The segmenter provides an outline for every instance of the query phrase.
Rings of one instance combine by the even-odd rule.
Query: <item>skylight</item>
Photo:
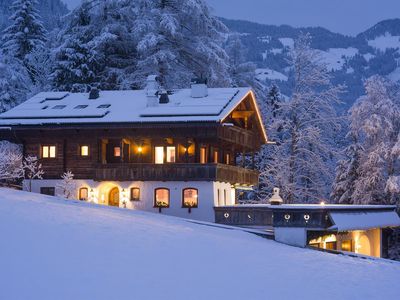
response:
[[[73,108],[75,109],[83,109],[89,106],[87,105],[78,105]]]
[[[103,104],[101,105],[100,105],[96,108],[108,108],[112,105],[108,104]]]
[[[53,109],[62,109],[66,107],[66,105],[57,105],[52,108]]]

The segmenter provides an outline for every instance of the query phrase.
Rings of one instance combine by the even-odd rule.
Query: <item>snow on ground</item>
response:
[[[327,50],[329,51],[323,51],[319,50],[320,53],[322,57],[322,60],[328,65],[328,69],[331,70],[338,70],[342,69],[344,63],[346,58],[350,58],[355,56],[358,52],[358,49],[350,47],[348,48],[331,48]]]
[[[294,39],[290,38],[279,38],[279,41],[282,43],[284,47],[293,48],[294,46]]]
[[[260,69],[256,69],[256,78],[261,81],[263,81],[267,79],[272,80],[276,80],[287,81],[288,79],[289,78],[285,75],[281,73],[271,69],[265,68],[258,68]]]
[[[393,72],[388,75],[388,78],[393,81],[400,81],[400,67],[397,67]]]
[[[85,203],[0,188],[0,232],[2,240],[0,251],[0,299],[142,299],[302,299],[322,298],[327,299],[398,299],[398,280],[400,273],[400,263],[377,259],[363,259],[324,253],[312,250],[291,247],[244,232],[191,223],[187,220],[156,214],[93,205]]]
[[[400,36],[392,36],[391,34],[387,33],[386,34],[378,37],[373,40],[369,40],[368,43],[371,47],[384,51],[387,49],[392,48],[397,49],[395,48],[400,48]]]

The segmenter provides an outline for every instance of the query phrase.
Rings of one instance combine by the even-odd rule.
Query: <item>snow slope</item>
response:
[[[400,275],[400,263],[383,260],[368,260],[330,254],[287,246],[240,231],[195,224],[187,220],[155,214],[99,206],[0,188],[0,234],[1,238],[0,257],[0,299],[156,299],[311,299],[315,298],[334,299],[398,299],[398,279]]]

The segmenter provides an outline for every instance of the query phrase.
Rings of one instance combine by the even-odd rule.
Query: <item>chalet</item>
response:
[[[116,206],[163,213],[171,215],[209,221],[214,221],[214,206],[235,205],[235,194],[238,189],[248,189],[258,184],[258,173],[254,168],[254,154],[268,140],[253,91],[249,88],[208,88],[204,82],[199,81],[193,82],[191,88],[172,91],[159,90],[155,76],[149,76],[145,90],[113,91],[99,91],[95,89],[88,93],[48,92],[40,93],[15,108],[0,115],[1,135],[23,145],[24,156],[31,155],[39,157],[44,171],[43,180],[33,180],[31,191],[50,195],[57,194],[62,174],[67,171],[74,173],[75,198],[104,205]],[[237,165],[237,157],[248,157],[241,164]]]

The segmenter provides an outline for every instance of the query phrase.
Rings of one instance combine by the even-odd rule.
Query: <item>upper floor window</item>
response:
[[[186,188],[182,190],[184,191],[183,192],[182,207],[187,208],[193,208],[198,206],[198,190],[194,188]]]
[[[114,148],[114,152],[113,150],[114,157],[121,157],[121,147],[117,146],[115,147]]]
[[[158,164],[163,164],[164,162],[164,147],[160,146],[156,146],[155,149],[155,163]]]
[[[226,164],[230,164],[230,155],[228,152],[225,156],[225,162]]]
[[[206,147],[200,147],[200,162],[201,164],[205,164],[207,160],[206,155],[206,149],[207,151]]]
[[[80,146],[80,156],[84,156],[83,157],[89,156],[89,146],[87,145],[84,145]]]
[[[130,200],[133,201],[139,201],[140,199],[140,189],[136,187],[130,189]]]
[[[82,187],[84,188],[80,188],[79,191],[79,200],[82,200],[87,201],[88,199],[88,188],[86,187]]]
[[[41,157],[44,158],[55,158],[56,156],[56,146],[54,145],[46,145],[41,147]]]
[[[170,203],[170,193],[169,189],[165,188],[158,188],[154,190],[156,191],[155,192],[154,207],[158,207],[161,208],[165,207],[169,207]]]
[[[214,163],[218,163],[219,157],[218,159],[219,154],[218,150],[214,150],[213,159],[214,159]]]
[[[176,148],[173,146],[170,146],[166,147],[166,161],[169,163],[173,163],[177,160],[175,159],[176,157]]]

